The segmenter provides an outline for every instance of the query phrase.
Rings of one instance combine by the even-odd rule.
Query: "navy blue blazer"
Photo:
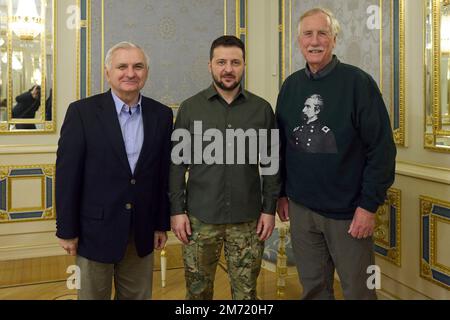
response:
[[[134,237],[138,255],[142,257],[151,253],[154,248],[154,231],[170,231],[170,219],[168,193],[168,176],[170,161],[171,135],[173,124],[173,115],[170,108],[150,98],[142,97],[142,112],[144,132],[144,141],[134,174],[132,174],[128,161],[120,125],[111,91],[70,103],[63,125],[57,151],[55,195],[56,207],[57,237],[64,239],[79,238],[77,254],[88,259],[104,263],[118,263],[124,256],[131,230]]]

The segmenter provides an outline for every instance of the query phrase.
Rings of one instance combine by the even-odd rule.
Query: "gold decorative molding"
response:
[[[388,252],[388,259],[392,261],[398,261],[396,260],[400,259],[400,253],[397,249],[393,248],[394,249],[389,249]]]
[[[86,0],[87,12],[87,22],[86,20],[87,26],[86,30],[87,34],[87,52],[86,56],[87,72],[86,70],[87,83],[86,94],[88,97],[91,96],[92,67],[92,60],[91,56],[92,52],[92,45],[91,39],[92,29],[91,8],[91,0]]]
[[[245,36],[244,44],[247,49],[248,38],[247,29],[248,22],[247,24],[248,18],[248,9],[247,0],[235,0],[236,18],[236,37],[242,40],[241,36]],[[245,66],[245,70],[244,87],[247,88],[248,86],[248,65],[246,62]],[[241,7],[242,3],[244,7],[244,27],[241,27]],[[247,61],[248,54],[248,50],[246,50],[246,54],[245,61]]]
[[[429,215],[431,211],[432,206],[432,202],[424,199],[424,201],[421,201],[421,214],[422,216]]]
[[[421,261],[421,267],[422,275],[427,278],[430,279],[431,277],[431,269],[429,264],[423,261]]]
[[[286,47],[288,47],[289,59],[289,74],[292,74],[292,19],[292,0],[279,0],[279,4],[281,16],[279,20],[279,37],[281,38],[279,52],[281,59],[279,67],[280,85],[283,83],[287,76],[286,72],[287,70]],[[288,45],[286,45],[286,39],[287,27],[289,36],[288,41]],[[286,17],[286,10],[288,10],[288,20]],[[289,1],[288,9],[287,6],[286,1]]]
[[[51,164],[44,165],[22,165],[0,166],[0,223],[13,223],[31,221],[38,221],[56,219],[54,202],[55,194],[55,165]],[[23,180],[32,180],[34,179],[39,180],[41,191],[40,206],[23,208],[17,207],[12,207],[12,181]]]
[[[426,196],[420,196],[420,276],[425,279],[447,289],[450,289],[450,266],[444,265],[438,262],[437,251],[438,240],[437,227],[437,223],[445,223],[450,224],[450,202],[433,198]]]
[[[223,8],[224,16],[224,35],[227,35],[227,0],[224,0],[224,10]]]
[[[401,145],[404,140],[404,135],[399,129],[395,129],[393,132],[393,134],[394,140],[396,144]]]
[[[76,36],[76,88],[76,99],[79,100],[80,98],[80,90],[81,86],[80,82],[81,78],[80,70],[81,50],[81,28],[78,28],[77,27]],[[81,27],[81,9],[80,0],[76,0],[76,6],[78,9],[77,13],[80,15],[76,18],[79,23],[80,27]]]
[[[406,94],[405,75],[405,9],[404,0],[399,0],[399,61],[399,106],[398,104],[399,112],[399,128],[394,131],[394,137],[396,144],[401,146],[405,146],[405,136],[406,132],[405,125],[405,98]],[[391,82],[394,82],[393,78]]]
[[[104,21],[105,13],[105,7],[104,0],[102,0],[101,3],[101,55],[100,59],[101,63],[101,71],[100,69],[101,75],[101,85],[100,92],[104,92],[105,80],[105,60],[105,25]]]
[[[43,218],[46,219],[51,219],[55,218],[54,214],[54,210],[52,209],[46,209],[44,212]]]
[[[79,22],[79,27],[76,33],[76,49],[77,51],[76,56],[77,60],[76,91],[76,96],[77,100],[81,98],[89,97],[91,94],[91,80],[92,76],[91,59],[91,36],[92,32],[91,11],[91,0],[85,0],[85,11],[86,12],[81,12],[81,7],[80,0],[76,0],[76,4],[78,8],[79,16],[77,18]],[[84,48],[85,50],[84,54],[85,58],[84,78],[81,80],[81,60],[82,54],[81,50],[82,46],[81,41],[81,33],[84,28],[85,32],[85,44]],[[82,97],[81,94],[82,89],[86,90],[85,91],[85,97]],[[82,20],[83,13],[85,18]],[[84,79],[85,80],[86,82],[82,83]]]
[[[435,136],[431,134],[425,134],[425,138],[424,139],[425,143],[425,147],[431,149],[438,149],[435,146]]]
[[[433,216],[430,220],[430,243],[431,247],[430,254],[431,264],[441,271],[442,272],[446,273],[450,278],[450,266],[443,265],[443,264],[438,262],[438,258],[437,247],[438,243],[437,239],[438,235],[437,226],[438,222],[448,224],[450,225],[450,218],[444,218],[436,216]],[[449,208],[449,213],[450,211],[450,206]]]
[[[8,175],[9,172],[8,167],[0,167],[0,180],[1,180],[5,179]]]
[[[8,177],[7,184],[8,188],[7,193],[7,210],[8,214],[15,213],[25,212],[40,211],[45,211],[45,175],[39,176],[20,176],[14,177],[10,175]],[[40,202],[40,206],[26,207],[13,207],[12,195],[13,195],[12,185],[14,181],[29,181],[32,180],[38,180],[40,187],[41,193]]]
[[[376,213],[376,226],[374,232],[374,242],[376,255],[400,267],[401,265],[401,190],[392,188],[387,191],[387,199],[384,205],[379,208]],[[393,214],[395,220],[390,220]]]
[[[279,31],[281,38],[281,67],[280,65],[281,69],[280,75],[281,77],[279,85],[281,86],[282,82],[286,79],[286,59],[285,55],[286,39],[286,13],[285,15],[286,9],[286,0],[278,0],[281,1],[281,21],[279,25]]]
[[[383,0],[379,0],[379,18],[380,22],[379,37],[380,41],[379,50],[379,72],[380,76],[379,80],[380,86],[379,85],[380,92],[384,93],[383,92],[383,26]],[[393,40],[393,28],[391,28],[391,37]],[[391,9],[391,21],[392,19],[393,13]],[[392,48],[391,51],[391,59],[393,62],[392,53]],[[393,100],[391,96],[391,103],[392,101]]]

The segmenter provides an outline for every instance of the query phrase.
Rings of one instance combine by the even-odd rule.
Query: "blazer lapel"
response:
[[[116,110],[114,101],[110,90],[103,95],[102,103],[99,109],[98,116],[117,156],[125,167],[128,173],[131,175],[131,171],[126,153],[126,151],[121,129]]]
[[[142,97],[141,106],[143,125],[144,133],[144,137],[143,144],[141,150],[135,170],[135,176],[139,172],[143,165],[145,161],[148,157],[153,145],[157,128],[157,121],[154,110],[152,108],[151,102],[144,97]]]

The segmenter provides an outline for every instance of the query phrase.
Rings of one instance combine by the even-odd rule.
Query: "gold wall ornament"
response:
[[[388,258],[395,261],[398,258],[399,254],[398,252],[395,248],[393,249],[388,250]]]
[[[43,214],[44,219],[51,219],[56,218],[55,214],[55,210],[51,209],[47,209],[46,211],[45,209],[44,216]]]
[[[390,188],[387,193],[387,198],[383,206],[380,206],[376,213],[376,224],[374,234],[374,250],[376,255],[388,261],[397,266],[401,266],[401,190],[394,188]]]
[[[45,128],[47,132],[54,132],[55,130],[54,122],[48,122],[46,123],[45,124]]]
[[[54,175],[55,170],[54,166],[43,166],[42,168],[44,172],[45,175],[50,176]]]
[[[56,217],[55,210],[55,190],[54,186],[55,178],[55,165],[51,164],[39,165],[0,166],[0,223],[22,222],[29,221],[36,221],[53,219]],[[41,194],[32,193],[24,195],[19,193],[31,187],[35,188],[38,184]],[[33,200],[24,199],[34,195]]]
[[[288,273],[287,263],[286,246],[286,239],[289,229],[281,227],[282,228],[278,228],[280,241],[279,242],[276,264],[277,284],[277,298],[282,299],[285,295],[286,277]]]
[[[405,137],[406,133],[406,120],[405,99],[406,95],[405,62],[405,0],[400,0],[398,1],[391,1],[391,48],[391,55],[392,64],[395,68],[395,71],[391,73],[391,83],[390,85],[392,90],[391,97],[391,114],[390,116],[393,128],[393,135],[395,143],[400,146],[406,146],[406,141]],[[395,73],[397,73],[398,79],[398,83],[395,83]],[[381,9],[383,5],[383,0],[379,0]],[[380,46],[382,49],[382,35],[380,38]],[[380,69],[383,70],[383,65],[381,61],[380,63]],[[395,11],[399,15],[395,18],[394,16]],[[395,21],[399,21],[397,25],[393,25]],[[382,56],[380,53],[380,61],[382,60]],[[399,88],[397,92],[395,92],[395,88]],[[397,33],[398,37],[393,35]],[[399,6],[396,8],[393,6]],[[380,31],[382,33],[382,27]]]
[[[427,263],[423,261],[422,260],[421,266],[421,270],[422,274],[421,275],[427,278],[429,278],[431,275],[431,269],[428,263]]]
[[[379,240],[385,240],[386,238],[386,233],[379,227],[377,227],[374,232],[374,237]]]
[[[394,142],[395,140],[397,144],[400,144],[396,141],[402,141],[404,140],[404,136],[403,136],[402,132],[401,132],[397,129],[395,130],[394,130],[393,134],[394,138]]]
[[[429,215],[431,211],[432,206],[432,202],[426,198],[422,198],[421,203],[421,214],[424,215]]]
[[[435,139],[434,135],[426,134],[425,137],[425,147],[429,149],[434,149],[435,147]]]
[[[420,196],[420,244],[421,242],[420,251],[421,277],[445,288],[450,289],[450,265],[445,265],[445,258],[441,261],[439,254],[443,252],[443,248],[447,248],[448,244],[446,243],[438,242],[440,238],[438,232],[437,224],[450,224],[450,202],[425,196]]]
[[[438,242],[438,224],[446,224],[450,225],[450,218],[445,218],[438,216],[433,215],[431,220],[430,227],[430,254],[431,264],[440,271],[450,276],[450,265],[446,265],[439,261]],[[444,245],[447,246],[447,244]],[[450,208],[449,211],[450,213]]]
[[[0,167],[0,180],[2,180],[6,178],[8,176],[9,172],[8,168],[6,167]]]

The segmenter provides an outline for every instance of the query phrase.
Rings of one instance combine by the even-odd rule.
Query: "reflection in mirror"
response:
[[[7,78],[7,16],[7,9],[4,2],[0,2],[1,7],[0,8],[0,122],[7,122],[7,93],[6,88],[8,79]]]
[[[450,152],[450,43],[450,0],[426,0],[425,10],[424,41],[424,63],[425,117],[425,147],[436,151],[445,152]]]
[[[424,71],[425,75],[425,96],[425,123],[426,127],[425,132],[431,135],[433,134],[432,120],[433,114],[433,98],[432,87],[433,57],[432,53],[433,49],[432,40],[432,18],[432,0],[426,0],[425,17],[425,42],[424,49],[425,47],[424,59],[425,67]]]
[[[449,114],[450,78],[450,65],[449,61],[450,57],[450,0],[446,0],[441,3],[442,6],[441,11],[441,28],[440,32],[441,36],[440,40],[441,42],[440,70],[440,77],[441,103],[441,114],[442,130],[450,132]]]
[[[13,132],[53,131],[54,126],[53,119],[53,63],[54,59],[53,46],[54,38],[53,29],[54,17],[53,19],[54,1],[50,0],[0,0],[1,22],[1,37],[5,43],[1,46],[1,65],[0,63],[2,109],[0,115],[0,131]]]

